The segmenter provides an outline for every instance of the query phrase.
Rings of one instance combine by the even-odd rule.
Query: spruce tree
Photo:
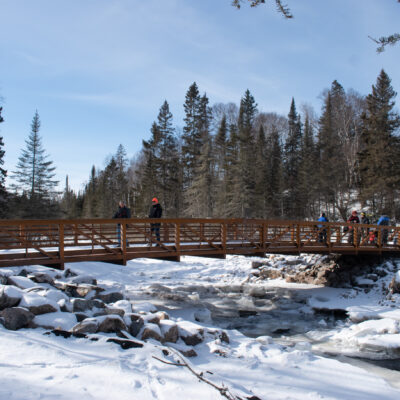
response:
[[[254,176],[255,174],[254,153],[255,146],[254,141],[254,122],[257,111],[257,105],[254,98],[248,89],[247,89],[241,100],[239,112],[238,126],[239,148],[239,174],[241,190],[238,194],[241,208],[241,216],[247,218],[253,217],[255,213],[255,185]]]
[[[25,207],[24,216],[31,218],[47,218],[55,215],[59,211],[54,209],[54,197],[56,194],[56,188],[58,181],[54,180],[55,174],[55,168],[52,161],[48,160],[48,155],[46,155],[39,132],[40,128],[40,121],[38,112],[36,111],[31,124],[31,132],[26,142],[26,149],[23,149],[19,158],[16,170],[13,173],[13,177],[17,182],[12,186],[17,190],[25,194],[29,200]]]
[[[98,210],[98,205],[99,199],[97,198],[98,194],[98,180],[95,167],[93,164],[91,171],[89,182],[86,184],[83,197],[82,216],[85,218],[92,218],[99,217]]]
[[[254,178],[255,185],[254,196],[255,196],[254,203],[255,208],[254,217],[259,218],[265,218],[267,214],[267,207],[268,173],[268,167],[269,161],[267,158],[267,147],[266,138],[264,130],[263,125],[260,125],[257,136],[255,146],[255,150],[254,159],[256,168]]]
[[[6,218],[8,211],[8,197],[5,185],[5,180],[7,175],[7,171],[1,166],[4,165],[4,155],[5,155],[3,138],[4,137],[0,136],[0,218]],[[2,115],[2,107],[0,107],[0,123],[4,122]]]
[[[399,138],[394,134],[400,125],[400,115],[394,110],[396,93],[391,85],[391,80],[384,70],[381,70],[376,83],[372,88],[372,93],[366,97],[367,109],[363,117],[363,127],[361,136],[362,146],[359,156],[359,163],[361,182],[360,190],[362,199],[371,205],[373,212],[394,214],[395,202],[400,186],[400,177],[398,173],[400,166],[400,153]]]
[[[267,153],[266,157],[269,162],[268,168],[267,183],[268,190],[267,193],[267,207],[268,205],[267,214],[271,217],[283,217],[283,169],[282,148],[280,136],[278,130],[273,126],[267,142]]]
[[[191,186],[187,188],[185,195],[185,200],[186,204],[185,211],[186,215],[194,217],[211,217],[213,211],[214,197],[214,161],[212,155],[212,142],[210,132],[211,111],[208,105],[209,101],[205,93],[200,99],[197,112],[197,126],[200,136],[198,145],[200,146],[199,153],[195,159],[195,162]]]
[[[285,147],[285,167],[286,199],[286,209],[288,217],[295,218],[302,218],[304,213],[304,204],[301,197],[300,192],[299,172],[301,161],[302,126],[301,125],[300,117],[297,113],[294,99],[292,98],[290,109],[288,116],[288,132]]]

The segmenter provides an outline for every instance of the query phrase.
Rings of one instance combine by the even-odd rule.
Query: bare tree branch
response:
[[[275,0],[275,2],[278,12],[282,14],[284,17],[288,19],[293,18],[293,15],[291,14],[290,10],[287,5],[283,4],[282,5],[282,0]],[[250,7],[255,7],[261,4],[265,4],[265,0],[248,0],[246,1],[250,2]],[[241,4],[247,0],[233,0],[232,3],[233,6],[239,9],[241,8]]]

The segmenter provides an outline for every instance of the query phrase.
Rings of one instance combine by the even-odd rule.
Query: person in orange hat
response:
[[[149,218],[161,218],[163,210],[156,197],[155,196],[152,200],[152,204],[150,208],[149,214]],[[160,223],[151,223],[151,235],[154,231],[156,238],[157,241],[160,242]],[[151,248],[151,241],[149,245]],[[157,244],[156,246],[160,246],[159,245],[158,243]]]

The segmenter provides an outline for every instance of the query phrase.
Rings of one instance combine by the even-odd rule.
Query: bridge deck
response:
[[[294,254],[305,253],[380,254],[389,252],[400,254],[400,227],[353,224],[349,227],[348,223],[335,223],[230,219],[163,219],[159,220],[143,219],[89,219],[85,220],[0,220],[0,267],[39,264],[63,267],[65,262],[92,261],[105,261],[124,264],[129,260],[140,257],[178,260],[184,255],[219,257],[223,258],[228,254],[238,254],[263,256],[267,253]],[[160,223],[160,243],[151,235],[150,222]],[[374,232],[375,237],[371,237],[370,232]]]

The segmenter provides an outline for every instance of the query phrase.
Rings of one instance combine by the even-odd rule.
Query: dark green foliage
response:
[[[292,100],[288,117],[288,132],[284,150],[285,150],[284,166],[285,170],[284,175],[286,187],[285,204],[289,217],[294,218],[302,218],[304,214],[304,205],[300,191],[300,178],[299,180],[302,151],[301,153],[302,135],[302,127],[300,117],[297,113],[294,98]]]
[[[22,150],[16,169],[13,173],[13,178],[17,182],[11,186],[19,193],[24,194],[29,201],[23,204],[23,206],[20,210],[23,217],[28,218],[51,218],[59,215],[58,203],[55,198],[57,194],[56,189],[58,181],[54,179],[55,175],[55,168],[52,161],[48,160],[48,156],[45,153],[39,133],[40,127],[40,121],[38,112],[36,111],[31,124],[31,132],[26,142],[26,148]]]
[[[4,164],[4,155],[5,155],[3,138],[4,137],[0,136],[0,218],[6,218],[8,211],[8,203],[7,205],[8,196],[7,191],[5,185],[5,180],[7,175],[7,171],[2,167]],[[0,107],[0,123],[4,122],[2,115],[2,107]]]
[[[395,103],[396,92],[392,88],[390,79],[383,69],[377,79],[376,85],[372,86],[372,93],[366,97],[367,109],[362,118],[363,124],[361,138],[361,150],[359,154],[360,188],[362,199],[371,206],[376,213],[394,213],[395,205],[395,200],[398,195],[400,187],[400,176],[398,172],[400,167],[400,152],[399,137],[394,134],[400,125],[400,116],[393,110]]]

